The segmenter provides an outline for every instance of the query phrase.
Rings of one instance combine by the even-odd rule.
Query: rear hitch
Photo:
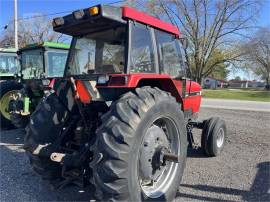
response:
[[[199,145],[195,143],[194,139],[193,132],[192,133],[193,128],[202,129],[204,128],[205,122],[206,121],[201,122],[197,121],[189,121],[186,127],[187,128],[187,132],[188,138],[189,146],[194,149],[198,149],[199,147]]]

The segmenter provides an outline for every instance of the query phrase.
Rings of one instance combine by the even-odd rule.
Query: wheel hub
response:
[[[165,133],[161,128],[155,125],[152,125],[147,131],[145,135],[144,141],[142,146],[141,153],[139,161],[140,161],[140,173],[142,178],[145,182],[149,181],[150,182],[158,177],[164,168],[164,164],[162,155],[163,151],[169,151],[169,142]]]
[[[216,139],[217,145],[218,148],[222,147],[224,140],[224,130],[221,128],[220,128],[217,135],[217,141]]]
[[[179,162],[181,161],[179,153],[180,147],[179,133],[175,124],[173,120],[167,117],[160,117],[154,121],[152,125],[148,128],[143,137],[142,143],[140,147],[138,162],[138,181],[141,188],[144,194],[151,198],[158,198],[170,188],[175,177],[179,166]]]
[[[7,119],[10,120],[10,115],[8,111],[9,103],[11,99],[11,97],[16,96],[16,95],[18,92],[18,90],[11,90],[4,94],[0,100],[0,111],[3,116]]]

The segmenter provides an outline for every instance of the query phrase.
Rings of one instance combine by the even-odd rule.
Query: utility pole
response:
[[[14,0],[14,36],[15,34],[14,39],[15,45],[15,49],[18,50],[18,28],[17,13],[17,0]]]

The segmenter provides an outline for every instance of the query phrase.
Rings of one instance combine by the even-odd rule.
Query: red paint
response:
[[[186,94],[190,94],[189,93],[193,96],[190,96],[186,97],[183,101],[184,108],[185,110],[192,109],[192,113],[199,112],[201,101],[201,93],[198,95],[192,95],[192,93],[197,93],[201,92],[201,86],[197,83],[193,81],[187,80],[186,85]]]
[[[79,80],[77,80],[76,83],[77,92],[79,96],[80,101],[83,103],[87,104],[91,102],[91,96],[87,88],[84,84],[83,81]]]
[[[54,88],[55,80],[55,78],[54,78],[52,79],[51,79],[48,87],[52,89]]]
[[[186,92],[190,92],[189,91],[192,93],[201,91],[201,86],[197,83],[193,81],[187,80],[186,88]]]
[[[201,86],[197,83],[193,81],[187,81],[186,86],[186,93],[184,96],[182,93],[182,81],[172,79],[169,75],[163,74],[152,74],[140,73],[137,73],[133,74],[113,74],[109,75],[110,77],[110,81],[109,79],[108,85],[104,86],[105,85],[98,85],[95,87],[100,88],[129,88],[133,89],[139,86],[140,82],[147,81],[152,81],[154,82],[155,80],[159,82],[164,90],[171,93],[176,99],[178,102],[182,103],[182,110],[192,110],[193,113],[198,112],[199,112],[200,105],[201,101],[201,95],[199,94],[201,91]],[[117,85],[117,82],[112,82],[116,80],[122,80],[123,82],[124,78],[126,80],[126,84],[121,83]],[[199,93],[196,95],[192,95],[192,93]],[[187,96],[190,94],[191,92],[191,96]]]
[[[165,22],[147,14],[136,10],[132,8],[128,7],[122,7],[122,14],[124,18],[126,18],[134,20],[154,27],[165,31],[177,35],[175,36],[180,37],[180,33],[177,27],[171,24]]]

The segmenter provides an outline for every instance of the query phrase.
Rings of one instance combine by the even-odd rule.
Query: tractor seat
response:
[[[104,65],[100,66],[102,67],[97,68],[97,72],[100,73],[113,73],[120,72],[120,70],[117,66],[110,64],[106,64]]]

